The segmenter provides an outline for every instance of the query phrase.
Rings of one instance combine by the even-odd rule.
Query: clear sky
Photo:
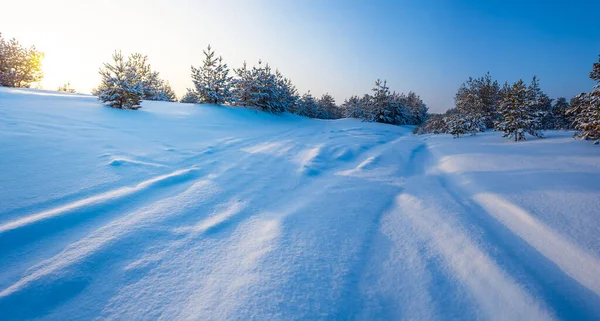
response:
[[[453,107],[454,92],[469,76],[478,77],[489,71],[500,82],[524,79],[529,81],[534,74],[540,78],[542,88],[552,97],[567,96],[590,90],[592,83],[587,77],[600,52],[600,27],[597,14],[600,10],[600,1],[590,0],[497,0],[416,0],[412,1],[286,0],[259,1],[125,0],[88,1],[64,0],[3,0],[1,6],[0,30],[5,38],[15,37],[24,45],[35,45],[47,55],[42,64],[45,71],[44,88],[53,89],[68,81],[79,91],[88,92],[99,83],[98,69],[117,48],[126,54],[140,52],[148,55],[152,66],[181,96],[191,85],[190,66],[202,63],[202,51],[209,42],[231,67],[239,67],[245,59],[251,65],[261,58],[293,80],[301,93],[309,90],[317,96],[329,91],[339,103],[351,95],[368,93],[377,78],[387,79],[391,89],[401,92],[412,90],[418,93],[435,113]]]

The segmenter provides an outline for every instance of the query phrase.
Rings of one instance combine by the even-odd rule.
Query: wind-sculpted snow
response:
[[[242,108],[155,102],[144,102],[140,111],[116,110],[101,106],[90,96],[1,88],[0,99],[0,320],[139,319],[205,320],[210,319],[330,319],[431,320],[435,319],[546,320],[592,320],[600,318],[600,154],[597,147],[570,139],[571,133],[547,132],[548,139],[511,143],[492,132],[454,140],[448,136],[413,136],[409,128],[347,120],[311,120],[289,115],[270,115]]]

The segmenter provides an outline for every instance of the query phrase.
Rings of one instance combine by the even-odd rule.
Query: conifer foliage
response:
[[[115,52],[113,55],[113,64],[105,63],[103,68],[100,69],[101,83],[94,92],[98,99],[109,106],[122,109],[136,109],[140,108],[140,104],[144,94],[142,80],[140,76],[137,72],[136,67],[131,59],[125,61],[121,52]]]
[[[198,98],[195,92],[195,91],[192,90],[188,88],[185,95],[181,98],[180,102],[183,103],[198,103]]]
[[[143,95],[142,100],[165,101],[176,101],[177,98],[169,83],[160,78],[160,76],[158,72],[152,70],[147,56],[139,53],[134,53],[128,58],[135,71],[142,85]]]
[[[231,89],[233,78],[229,74],[229,70],[226,63],[223,63],[223,60],[221,56],[217,57],[209,44],[206,50],[203,51],[205,58],[202,66],[196,68],[192,66],[192,80],[195,88],[199,103],[220,104],[224,104],[230,102],[232,96],[231,93]]]
[[[592,71],[590,73],[589,77],[596,82],[591,93],[581,93],[573,99],[571,106],[567,113],[572,117],[575,128],[578,130],[577,136],[584,139],[600,141],[600,54],[599,57],[599,62],[594,63]]]
[[[296,104],[298,100],[298,95],[295,86],[277,70],[273,73],[269,65],[259,61],[257,65],[249,69],[245,62],[241,68],[234,70],[237,76],[233,88],[233,101],[237,104],[244,106],[256,107],[262,110],[273,113],[277,113],[294,110]]]
[[[43,77],[41,66],[41,60],[45,54],[36,50],[35,46],[28,48],[23,47],[16,39],[5,40],[0,32],[0,86],[11,87],[23,87],[28,88],[33,83],[41,81]]]
[[[487,128],[493,128],[494,123],[498,120],[498,114],[497,110],[502,98],[501,94],[500,87],[497,81],[493,80],[489,72],[481,78],[469,78],[466,82],[462,84],[455,96],[455,102],[457,110],[464,115],[469,115],[474,119],[480,120],[485,123]]]
[[[539,130],[541,126],[542,115],[536,105],[540,102],[535,99],[536,95],[533,91],[537,89],[533,86],[528,88],[523,80],[519,80],[510,87],[504,88],[505,95],[501,102],[499,112],[501,116],[501,120],[496,124],[496,129],[504,132],[504,137],[513,138],[515,141],[526,140],[526,133],[539,138],[543,137]]]

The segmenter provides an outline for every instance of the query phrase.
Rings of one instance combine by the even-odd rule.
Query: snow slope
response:
[[[455,140],[448,136],[413,136],[407,128],[349,120],[311,120],[289,115],[270,115],[246,109],[171,103],[144,102],[141,111],[125,111],[102,107],[93,97],[40,91],[0,88],[0,320],[42,319],[49,320],[82,319],[391,319],[590,320],[600,318],[600,148],[571,138],[571,133],[549,132],[546,139],[512,144],[493,132]]]

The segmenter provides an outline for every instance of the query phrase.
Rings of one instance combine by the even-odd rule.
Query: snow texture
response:
[[[591,320],[600,319],[600,150],[592,144],[573,139],[571,132],[547,131],[544,138],[512,143],[493,131],[454,140],[450,135],[411,135],[411,128],[351,120],[314,120],[287,114],[275,115],[242,108],[146,101],[138,112],[104,107],[92,96],[0,87],[0,320],[118,319],[123,320],[291,319],[446,320]]]

